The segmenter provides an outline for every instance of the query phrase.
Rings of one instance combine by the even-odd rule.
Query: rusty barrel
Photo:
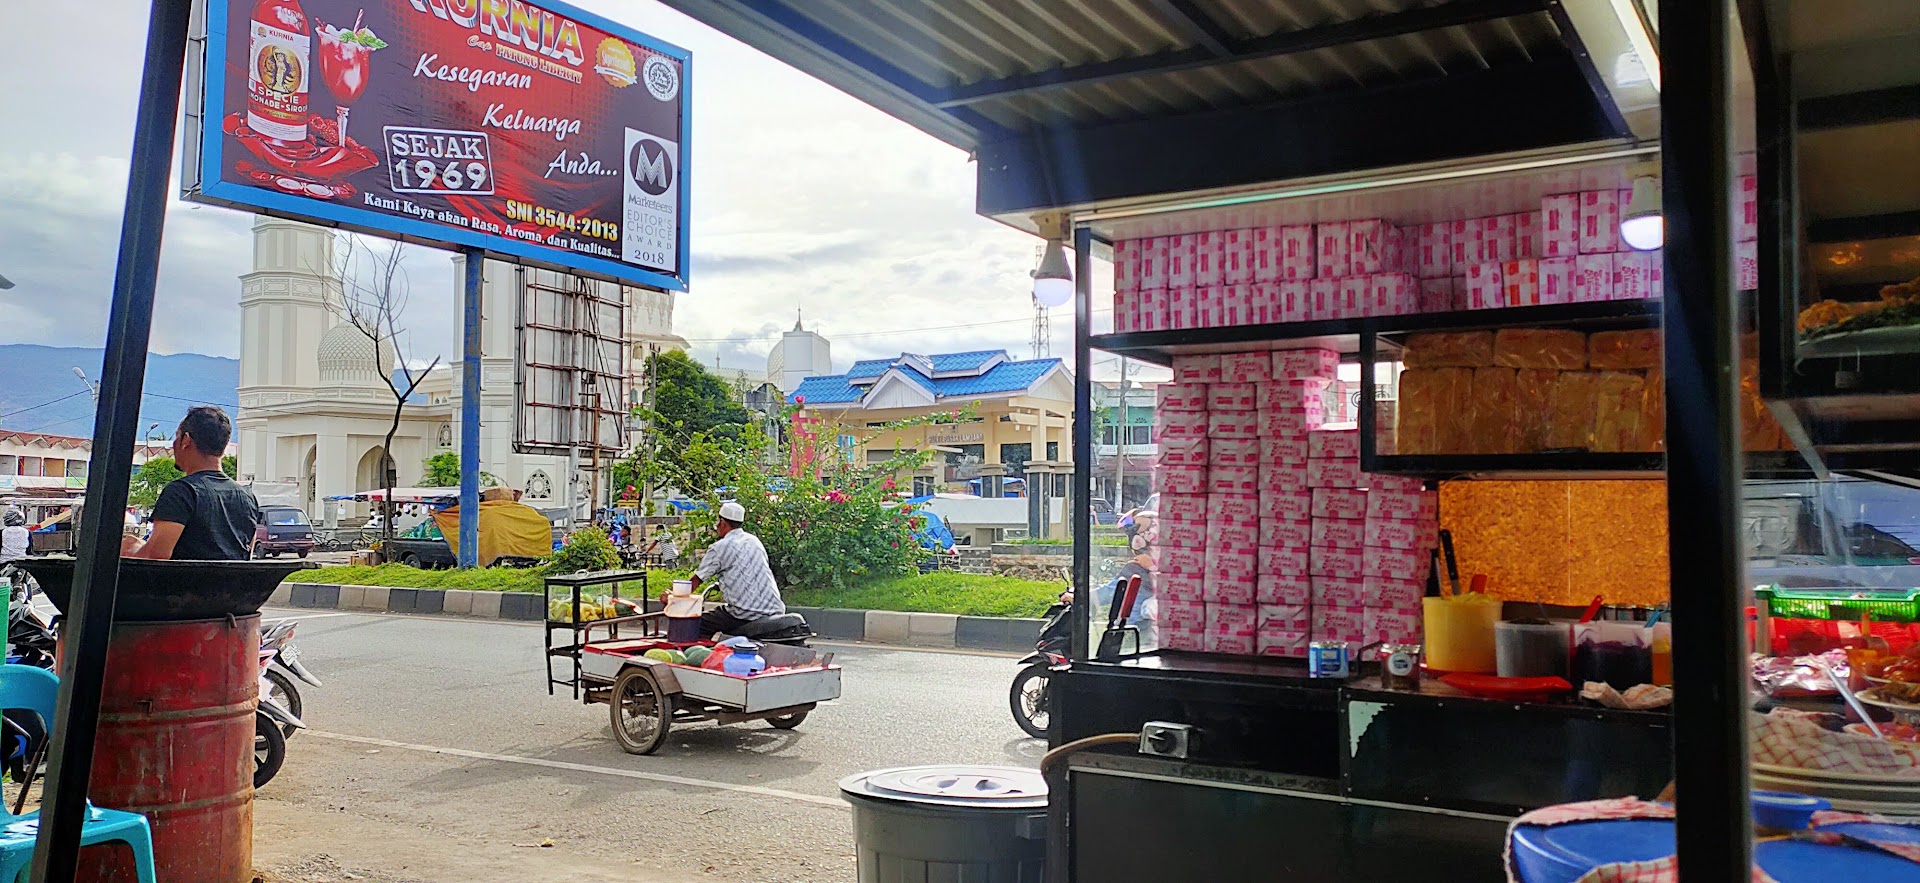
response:
[[[97,806],[143,813],[151,823],[157,874],[161,883],[248,883],[251,879],[253,733],[258,681],[259,607],[280,581],[299,567],[275,562],[208,562],[124,561],[122,567],[94,746],[89,798]],[[135,881],[130,854],[123,846],[86,847],[76,881]],[[59,609],[67,611],[71,587],[71,559],[34,562],[28,567]]]

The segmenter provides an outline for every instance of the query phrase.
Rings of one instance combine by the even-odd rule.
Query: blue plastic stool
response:
[[[81,840],[82,847],[118,841],[127,843],[134,853],[136,875],[141,883],[156,883],[150,824],[145,817],[135,813],[94,807],[89,803]],[[50,732],[54,717],[58,680],[51,672],[30,666],[7,664],[0,666],[0,710],[26,710],[37,714]],[[27,878],[38,830],[38,810],[16,817],[0,801],[0,883],[10,883]]]
[[[1598,865],[1616,862],[1646,861],[1674,854],[1675,846],[1673,821],[1661,819],[1579,821],[1555,826],[1522,826],[1514,830],[1511,841],[1513,859],[1523,883],[1571,883]],[[1826,883],[1833,880],[1904,880],[1913,878],[1915,864],[1885,853],[1799,840],[1773,839],[1755,843],[1755,862],[1781,883]],[[1920,827],[1852,823],[1831,826],[1821,829],[1867,838],[1897,842],[1920,842]]]

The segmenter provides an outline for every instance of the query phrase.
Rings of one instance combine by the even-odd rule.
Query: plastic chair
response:
[[[127,843],[133,852],[136,874],[140,883],[156,883],[150,824],[145,817],[135,813],[94,807],[89,803],[81,840],[82,847],[117,841]],[[0,664],[0,710],[27,710],[39,715],[44,725],[50,730],[54,718],[58,680],[52,673],[32,666]],[[6,883],[25,880],[30,867],[39,823],[39,810],[16,816],[0,802],[0,879]]]

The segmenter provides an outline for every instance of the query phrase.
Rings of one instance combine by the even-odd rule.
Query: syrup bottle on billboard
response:
[[[307,142],[308,101],[311,75],[310,58],[311,39],[307,18],[298,0],[257,0],[252,10],[250,28],[247,125],[257,134],[281,142],[294,144]]]

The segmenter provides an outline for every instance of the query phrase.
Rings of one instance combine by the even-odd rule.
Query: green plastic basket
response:
[[[1781,618],[1838,621],[1858,621],[1864,617],[1876,622],[1911,623],[1920,622],[1920,589],[1783,589],[1776,586],[1755,590],[1756,603],[1766,604],[1772,617]]]

